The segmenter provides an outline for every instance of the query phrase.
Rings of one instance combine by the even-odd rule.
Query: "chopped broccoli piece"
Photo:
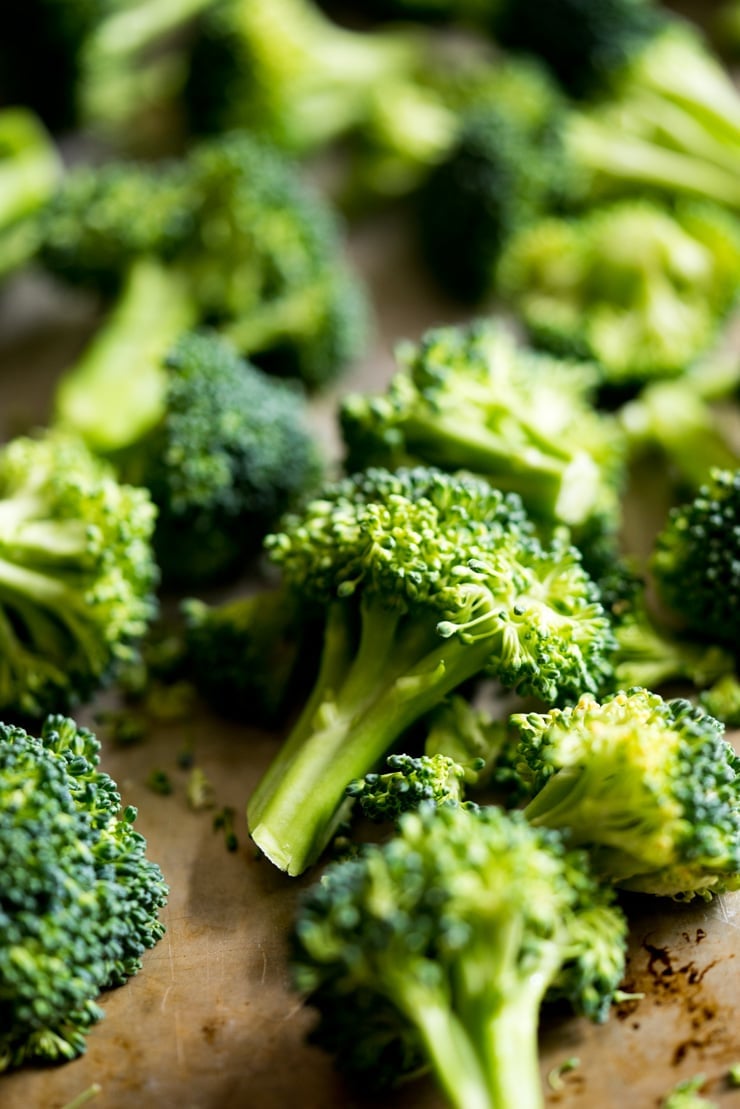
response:
[[[401,814],[418,808],[422,802],[430,802],[436,805],[451,803],[462,803],[466,770],[447,756],[440,754],[414,756],[399,754],[387,758],[388,773],[370,773],[348,784],[347,793],[359,806],[364,816],[373,821],[397,821]]]
[[[485,785],[506,739],[506,726],[504,722],[492,719],[484,710],[476,708],[464,696],[454,695],[447,699],[427,717],[425,722],[428,728],[423,750],[427,756],[444,755],[464,769],[464,783],[467,788]]]
[[[626,889],[686,900],[740,888],[740,759],[723,736],[723,725],[685,700],[664,701],[658,694],[636,689],[607,698],[600,704],[587,694],[573,708],[512,716],[509,723],[519,736],[515,754],[516,768],[531,797],[523,813],[534,825],[562,829],[571,844],[588,846],[597,872]]]
[[[522,231],[512,239],[502,257],[498,274],[498,285],[539,343],[562,354],[596,359],[610,382],[620,384],[680,375],[713,341],[735,298],[740,270],[740,231],[726,213],[704,205],[678,204],[673,215],[648,201],[627,200],[590,211],[578,220],[550,218]]]
[[[399,835],[382,847],[366,845],[355,858],[329,866],[320,882],[302,896],[294,929],[292,965],[295,983],[320,1014],[311,1041],[337,1053],[337,1064],[365,1086],[400,1079],[427,1063],[452,1106],[541,1106],[536,1034],[540,1009],[547,996],[566,993],[576,1009],[603,1020],[623,971],[625,923],[608,892],[592,879],[584,853],[564,851],[558,836],[532,828],[517,814],[506,816],[500,810],[426,806],[401,818]],[[591,961],[589,915],[600,914],[601,933],[596,946],[609,945],[609,957]]]
[[[705,711],[730,727],[740,727],[740,681],[736,675],[730,673],[722,676],[708,689],[700,694],[699,701]]]
[[[588,527],[615,535],[620,522],[619,495],[622,482],[622,438],[610,417],[596,413],[592,403],[599,372],[583,363],[564,362],[519,348],[509,334],[497,323],[480,322],[462,327],[438,328],[427,333],[418,344],[406,343],[397,352],[401,366],[384,395],[351,394],[342,402],[341,423],[347,450],[346,466],[350,471],[369,465],[401,466],[419,463],[475,473],[500,489],[518,493],[533,520],[547,527],[563,523],[573,528],[576,544]]]
[[[159,867],[146,858],[146,839],[133,828],[137,810],[130,805],[121,811],[121,798],[111,777],[97,770],[100,745],[92,733],[61,716],[49,716],[38,739],[19,728],[0,724],[0,854],[3,859],[3,893],[0,911],[0,978],[3,983],[3,1019],[0,1034],[0,1072],[29,1061],[60,1062],[83,1053],[89,1028],[104,1015],[95,1000],[104,988],[121,985],[141,968],[141,955],[161,937],[165,929],[157,917],[168,892]]]
[[[1,108],[0,113],[0,278],[29,260],[37,248],[41,233],[39,214],[52,195],[61,174],[61,162],[48,134],[36,116],[26,108]]]
[[[661,1103],[661,1109],[717,1109],[716,1103],[701,1096],[700,1092],[706,1084],[706,1075],[700,1074],[678,1083],[669,1093]]]
[[[652,563],[655,580],[661,597],[681,618],[686,626],[697,636],[737,651],[737,627],[740,620],[740,470],[713,470],[709,479],[692,501],[672,509],[666,526],[657,538]]]
[[[157,610],[153,593],[158,577],[151,546],[155,510],[146,491],[116,483],[109,468],[91,455],[80,442],[49,433],[42,438],[19,438],[0,448],[0,707],[18,714],[38,717],[58,705],[69,705],[83,699],[105,681],[117,665],[130,659]]]
[[[281,531],[266,538],[267,548],[287,587],[327,610],[322,660],[316,684],[302,714],[248,803],[248,818],[253,841],[281,868],[298,875],[319,856],[337,825],[348,782],[369,772],[407,728],[470,678],[486,672],[508,686],[552,700],[571,698],[600,685],[611,641],[608,622],[575,550],[559,539],[546,549],[533,537],[519,500],[473,478],[449,476],[432,467],[392,472],[373,468],[324,488],[302,513],[285,518]]]

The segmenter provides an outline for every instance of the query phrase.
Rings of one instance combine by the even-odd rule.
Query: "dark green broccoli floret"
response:
[[[685,700],[663,701],[659,695],[638,688],[606,699],[600,704],[587,694],[573,708],[510,717],[510,723],[517,733],[516,768],[531,797],[523,813],[533,825],[562,829],[571,844],[588,847],[598,872],[627,889],[688,900],[740,888],[740,759],[723,736],[723,725]]]
[[[239,719],[253,725],[273,726],[285,720],[291,709],[308,693],[315,678],[318,661],[310,644],[321,631],[321,621],[310,605],[299,600],[293,593],[283,589],[266,589],[213,606],[194,599],[183,602],[188,675],[208,704],[221,714]]]
[[[478,479],[449,476],[434,468],[398,471],[368,470],[323,489],[301,514],[286,517],[279,533],[266,537],[270,557],[282,569],[285,586],[326,610],[326,628],[319,676],[302,714],[248,803],[248,817],[253,840],[279,866],[296,875],[317,858],[333,832],[348,783],[371,770],[406,729],[469,679],[486,671],[509,687],[551,699],[572,697],[600,683],[610,642],[609,625],[575,551],[560,540],[545,549],[534,538],[516,495],[505,495]]]
[[[154,549],[167,581],[205,579],[235,571],[245,558],[258,552],[266,532],[295,500],[318,480],[320,467],[317,449],[306,428],[303,398],[285,383],[268,377],[241,359],[227,343],[213,335],[185,334],[165,360],[166,382],[164,413],[157,425],[117,461],[124,480],[147,487],[158,510]]]
[[[154,589],[158,577],[151,546],[155,510],[146,491],[116,483],[109,468],[91,455],[82,444],[59,435],[36,439],[18,438],[0,450],[0,708],[37,717],[55,706],[68,705],[89,695],[109,674],[114,666],[129,659],[155,612]]]
[[[541,1106],[536,1036],[540,1009],[547,997],[566,995],[575,1009],[602,1020],[623,972],[625,921],[606,890],[596,885],[582,852],[565,852],[558,836],[529,827],[518,815],[507,816],[496,809],[424,806],[416,813],[402,816],[399,835],[383,846],[365,846],[358,857],[330,866],[321,881],[303,895],[294,929],[292,965],[295,983],[320,1014],[311,1041],[337,1053],[337,1065],[365,1086],[401,1079],[428,1065],[452,1106]]]
[[[36,250],[40,236],[39,214],[52,195],[61,173],[61,163],[49,136],[36,116],[27,108],[3,108],[0,112],[0,278],[28,260]]]
[[[564,362],[519,348],[509,334],[497,323],[479,322],[463,327],[438,328],[427,333],[418,344],[406,343],[397,351],[401,367],[384,395],[351,395],[345,398],[340,412],[347,451],[346,467],[351,470],[370,465],[396,466],[423,463],[449,470],[467,470],[488,480],[497,488],[518,493],[531,517],[546,528],[564,522],[573,528],[575,543],[588,530],[615,534],[620,522],[621,437],[610,417],[596,413],[592,401],[599,374],[593,366]]]
[[[60,1062],[83,1053],[89,1028],[104,1015],[95,1000],[104,988],[121,985],[141,968],[141,955],[161,937],[165,929],[157,917],[168,892],[159,867],[147,859],[145,838],[133,828],[137,810],[130,805],[121,811],[121,798],[111,777],[97,770],[100,745],[93,734],[62,716],[49,716],[38,740],[21,729],[0,724],[0,856],[3,861],[3,890],[0,905],[0,978],[2,989],[0,1032],[0,1072],[27,1062]]]
[[[552,218],[538,223],[514,237],[501,260],[498,276],[500,290],[519,313],[538,342],[560,353],[593,358],[602,365],[610,382],[621,383],[678,375],[710,345],[735,298],[740,270],[740,230],[724,213],[705,206],[679,205],[674,214],[645,201],[625,201],[593,210],[578,220]]]
[[[740,470],[713,470],[709,480],[692,501],[672,509],[666,526],[657,538],[652,563],[653,572],[660,595],[694,634],[737,651],[737,628],[740,621]]]
[[[415,756],[399,754],[390,756],[387,761],[388,772],[370,773],[348,784],[347,793],[359,806],[364,816],[373,821],[396,821],[402,813],[417,809],[424,802],[438,805],[462,802],[466,769],[444,754]]]

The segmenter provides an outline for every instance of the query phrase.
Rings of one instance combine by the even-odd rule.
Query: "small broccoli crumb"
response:
[[[153,792],[165,796],[173,793],[173,786],[170,778],[166,771],[160,768],[155,768],[150,773],[146,781],[147,787]]]
[[[736,1063],[728,1070],[727,1081],[730,1086],[734,1088],[740,1087],[740,1062]]]
[[[232,852],[237,851],[239,845],[238,840],[234,831],[234,820],[235,812],[233,808],[229,806],[225,806],[214,816],[213,823],[213,830],[223,832],[227,851]]]
[[[214,807],[215,803],[214,787],[200,767],[194,766],[189,776],[186,789],[186,796],[189,807],[195,811],[199,811]]]
[[[63,1109],[78,1109],[97,1096],[102,1092],[102,1086],[98,1083],[93,1083],[64,1106]]]
[[[700,1092],[706,1081],[706,1075],[700,1074],[692,1078],[679,1083],[671,1090],[661,1104],[661,1109],[716,1109],[716,1103],[708,1100],[701,1096]]]
[[[563,1076],[569,1073],[580,1066],[580,1059],[574,1056],[566,1059],[549,1071],[547,1080],[549,1088],[556,1092],[564,1088]]]

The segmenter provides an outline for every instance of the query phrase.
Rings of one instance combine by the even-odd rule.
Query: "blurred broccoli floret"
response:
[[[715,682],[711,688],[701,693],[699,700],[703,708],[710,714],[725,724],[731,727],[740,727],[740,681],[735,674],[725,674]]]
[[[418,344],[407,343],[398,348],[399,369],[385,395],[350,394],[341,405],[341,423],[347,450],[346,466],[350,471],[369,465],[400,466],[420,463],[477,474],[499,489],[516,492],[534,521],[548,529],[563,522],[573,529],[574,542],[594,533],[616,535],[620,520],[619,496],[622,483],[622,439],[612,419],[595,411],[592,401],[600,375],[594,366],[561,361],[522,349],[498,323],[481,322],[463,327],[438,328],[427,333]]]
[[[732,651],[737,652],[737,629],[740,618],[740,470],[714,470],[706,483],[691,502],[673,508],[666,526],[657,538],[652,563],[653,572],[661,597],[694,634],[706,640],[725,645]]]
[[[30,259],[37,248],[40,237],[39,213],[51,197],[61,174],[60,160],[49,136],[36,116],[26,108],[2,108],[0,112],[0,279]]]
[[[318,451],[306,428],[303,398],[287,384],[268,377],[241,359],[229,344],[213,335],[184,334],[165,360],[166,380],[162,417],[153,429],[118,458],[119,471],[127,482],[147,487],[158,510],[154,549],[166,580],[191,582],[231,573],[260,549],[264,535],[296,498],[318,481],[320,469]]]
[[[81,443],[56,434],[37,439],[19,438],[0,449],[0,708],[31,716],[84,699],[107,678],[116,665],[129,659],[156,611],[153,591],[158,579],[151,544],[155,510],[146,491],[117,483],[108,467],[88,453]]]
[[[532,535],[518,496],[503,494],[476,478],[449,476],[430,466],[393,473],[373,468],[323,488],[301,513],[284,518],[281,531],[266,538],[269,554],[282,571],[284,584],[301,598],[321,605],[326,614],[322,659],[316,684],[299,719],[250,799],[247,816],[256,845],[281,868],[297,875],[319,856],[340,817],[347,783],[371,771],[403,732],[469,679],[486,672],[511,688],[553,699],[568,699],[600,684],[611,641],[608,623],[576,551],[559,540],[544,548]]]
[[[533,825],[561,829],[571,844],[588,847],[597,872],[627,889],[686,900],[740,888],[740,759],[723,736],[722,724],[685,700],[663,701],[659,695],[638,688],[627,693],[621,692],[599,703],[587,694],[572,708],[511,716],[510,725],[519,734],[514,763],[531,798],[523,813]]]
[[[626,201],[593,210],[577,220],[548,218],[514,236],[500,263],[498,285],[538,342],[562,354],[593,358],[603,366],[609,382],[620,384],[678,375],[712,343],[735,298],[740,268],[740,233],[736,224],[723,212],[706,206],[678,205],[674,215],[646,201]]]
[[[425,805],[416,813],[402,816],[399,835],[381,847],[367,845],[356,858],[330,866],[319,883],[302,895],[294,931],[293,975],[296,985],[320,1014],[310,1041],[336,1054],[337,1066],[366,1089],[394,1083],[428,1066],[453,1106],[541,1105],[536,1035],[540,1008],[548,996],[566,995],[576,1009],[597,1020],[604,1019],[623,971],[625,921],[606,890],[593,880],[582,852],[565,852],[558,836],[531,828],[517,815],[507,816],[498,810]],[[598,917],[598,931],[588,922]]]
[[[3,892],[0,913],[0,979],[3,984],[0,1072],[31,1062],[57,1063],[82,1054],[90,1027],[104,1015],[96,1000],[101,990],[122,984],[141,968],[141,955],[163,935],[164,927],[157,917],[169,892],[158,866],[146,858],[146,839],[133,828],[137,810],[130,805],[121,811],[121,798],[111,777],[97,770],[100,745],[93,734],[62,716],[49,716],[36,739],[21,729],[0,723],[0,855],[3,861]]]

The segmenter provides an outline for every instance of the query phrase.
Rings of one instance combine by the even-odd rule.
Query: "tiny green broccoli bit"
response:
[[[60,435],[49,434],[39,439],[19,438],[0,449],[0,708],[35,717],[57,706],[70,704],[92,693],[118,662],[129,660],[157,610],[153,592],[159,578],[151,547],[155,510],[146,491],[117,483],[108,467],[92,456],[80,442]]]
[[[364,816],[373,821],[396,821],[402,813],[416,809],[423,801],[437,804],[462,803],[466,769],[447,756],[442,754],[414,756],[399,754],[387,758],[388,773],[370,773],[350,783],[346,791],[359,805]]]
[[[735,300],[740,272],[740,232],[735,221],[725,212],[706,205],[678,204],[672,214],[649,201],[627,200],[595,208],[578,219],[546,218],[513,237],[500,262],[497,284],[539,343],[560,353],[594,359],[602,365],[609,382],[622,383],[677,376],[713,342],[720,324]]]
[[[543,1103],[537,1060],[537,1029],[540,1006],[547,997],[566,996],[576,1010],[603,1020],[623,972],[626,925],[608,890],[599,886],[590,873],[584,852],[565,851],[558,833],[532,828],[519,814],[507,815],[495,808],[475,809],[427,804],[401,818],[399,834],[383,846],[365,846],[355,858],[329,866],[321,881],[302,895],[294,931],[293,973],[296,986],[320,1013],[312,1041],[337,1053],[337,1064],[365,1085],[389,1080],[395,1065],[397,1081],[426,1060],[451,1104],[461,1109],[538,1109]]]
[[[740,619],[740,469],[734,470],[713,470],[709,479],[692,501],[672,509],[666,526],[657,538],[652,563],[652,567],[658,589],[663,599],[683,620],[694,633],[713,642],[724,644],[735,652],[737,648],[737,630]]]
[[[83,1053],[89,1028],[104,1016],[95,999],[104,988],[120,985],[141,968],[141,955],[161,937],[165,929],[158,917],[168,892],[159,867],[147,859],[145,838],[133,828],[137,810],[129,806],[122,810],[117,786],[108,775],[97,770],[100,744],[92,733],[61,716],[49,716],[38,739],[17,727],[0,724],[0,856],[3,861],[3,891],[0,907],[0,1072],[31,1062],[61,1062]]]
[[[723,725],[685,700],[664,701],[659,695],[638,688],[598,702],[587,694],[575,706],[542,714],[512,715],[510,723],[519,736],[515,756],[516,769],[531,798],[524,811],[533,825],[560,828],[571,843],[589,847],[598,871],[624,888],[686,900],[740,888],[740,759],[723,736]]]

